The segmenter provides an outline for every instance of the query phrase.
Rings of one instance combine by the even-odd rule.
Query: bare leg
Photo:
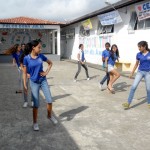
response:
[[[119,71],[118,73],[115,69],[110,72],[110,76],[111,76],[112,76],[112,80],[111,77],[110,78],[110,80],[108,86],[111,90],[113,85],[113,84],[120,76]]]
[[[33,108],[33,123],[37,123],[37,118],[38,112],[38,108]]]
[[[52,110],[52,103],[48,103],[50,104],[47,104],[47,117],[50,118],[51,118]]]

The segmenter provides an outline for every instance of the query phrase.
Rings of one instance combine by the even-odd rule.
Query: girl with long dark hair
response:
[[[19,86],[19,90],[16,91],[16,93],[22,93],[22,71],[20,65],[19,59],[22,53],[21,48],[19,44],[16,44],[14,45],[5,51],[4,50],[4,54],[8,55],[12,55],[13,59],[13,66],[16,66],[18,71],[18,76]]]
[[[139,84],[143,77],[145,80],[147,95],[147,99],[149,109],[150,107],[150,52],[148,47],[148,43],[145,41],[140,41],[138,44],[138,48],[140,52],[137,53],[136,58],[136,62],[130,76],[128,77],[132,78],[136,69],[138,68],[137,74],[136,75],[132,86],[129,94],[128,100],[127,102],[122,104],[124,108],[125,109],[129,109],[130,107],[130,105],[133,99],[135,91],[137,88]]]
[[[34,105],[33,108],[33,129],[36,131],[40,130],[37,122],[37,118],[39,105],[39,91],[41,88],[43,92],[46,99],[47,105],[47,117],[55,124],[57,124],[58,121],[56,120],[52,114],[52,99],[51,94],[47,81],[46,76],[49,72],[52,66],[52,62],[46,57],[42,54],[40,54],[41,50],[41,44],[39,41],[35,40],[34,40],[30,42],[30,49],[31,53],[24,57],[23,63],[24,67],[24,87],[27,93],[27,87],[26,83],[27,77],[27,73],[31,74],[30,75],[30,85],[33,96]],[[43,62],[47,62],[48,66],[46,71],[43,71]]]
[[[110,78],[109,83],[107,88],[110,92],[110,93],[114,94],[115,92],[113,89],[113,85],[114,83],[120,76],[119,72],[114,68],[114,66],[117,59],[119,62],[119,52],[118,48],[116,44],[113,44],[110,51],[105,60],[106,70],[106,72],[109,72],[109,76]]]

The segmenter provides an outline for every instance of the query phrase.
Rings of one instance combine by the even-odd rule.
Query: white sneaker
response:
[[[54,116],[52,114],[51,118],[49,118],[52,122],[55,126],[58,122]]]
[[[39,127],[37,123],[34,123],[33,126],[34,131],[39,131]]]
[[[26,108],[28,106],[28,102],[24,102],[23,107],[24,108]]]
[[[101,84],[99,84],[100,90],[103,91],[104,89],[103,90],[103,85]]]
[[[90,78],[87,78],[87,80],[90,80]]]
[[[77,82],[77,80],[75,78],[73,82]]]
[[[32,100],[31,105],[32,108],[34,106],[34,102]]]

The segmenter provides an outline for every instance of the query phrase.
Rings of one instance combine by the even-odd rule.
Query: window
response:
[[[73,39],[75,36],[75,29],[73,27],[72,29],[68,29],[66,32],[66,38],[69,39]]]
[[[142,21],[138,21],[137,24],[137,28],[138,30],[143,29],[144,29],[144,22],[145,24],[144,20],[140,20]]]
[[[132,12],[131,17],[128,28],[128,30],[136,30],[137,29],[137,25],[136,27],[138,18],[136,12]]]
[[[98,35],[101,34],[113,33],[114,31],[114,25],[107,25],[103,26],[100,22],[99,20],[98,29],[97,35],[98,33]]]
[[[132,12],[131,17],[128,28],[128,30],[135,30],[146,29],[150,28],[150,18],[142,20],[139,21],[137,16],[136,12]]]
[[[145,20],[145,28],[150,28],[150,18],[146,19]]]
[[[66,31],[64,30],[62,31],[61,32],[61,40],[66,40]]]

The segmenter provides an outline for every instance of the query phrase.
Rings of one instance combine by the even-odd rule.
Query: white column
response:
[[[57,30],[57,55],[60,55],[61,54],[60,47],[60,26]]]
[[[55,54],[55,31],[52,31],[52,43],[53,47],[52,45],[53,50],[52,48],[52,54]]]

